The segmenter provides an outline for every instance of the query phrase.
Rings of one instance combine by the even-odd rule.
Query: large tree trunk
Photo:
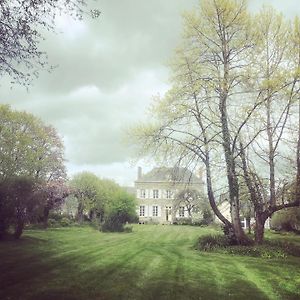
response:
[[[241,225],[239,203],[239,187],[237,178],[233,151],[231,148],[231,138],[228,125],[228,120],[226,104],[226,94],[222,95],[221,94],[219,107],[221,115],[222,132],[223,140],[223,145],[226,165],[228,185],[229,189],[229,194],[231,211],[232,225],[234,232],[237,244],[250,244],[250,239],[246,235]]]
[[[263,215],[259,213],[257,213],[255,218],[256,222],[255,227],[255,243],[257,244],[261,244],[263,242],[264,236],[264,226],[267,218]]]
[[[248,234],[251,234],[251,218],[252,217],[248,216],[246,218],[246,227],[248,230]]]
[[[17,220],[17,222],[15,226],[15,228],[14,235],[15,239],[19,239],[23,232],[24,226],[24,221],[20,219],[21,220]]]
[[[77,220],[79,224],[80,222],[80,225],[83,221],[83,208],[82,203],[79,202],[77,212]]]
[[[207,193],[210,205],[212,209],[215,214],[224,224],[228,229],[232,229],[232,225],[229,220],[226,219],[222,214],[218,208],[215,201],[214,193],[212,187],[211,171],[210,168],[209,155],[210,154],[206,153],[206,160],[205,164],[206,168],[206,177],[207,189]]]
[[[43,226],[46,230],[48,227],[48,222],[50,210],[49,207],[45,206],[44,208],[43,215]]]

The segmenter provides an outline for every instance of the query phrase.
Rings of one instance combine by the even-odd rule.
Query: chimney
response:
[[[139,165],[138,170],[137,179],[140,180],[142,176],[142,169]]]

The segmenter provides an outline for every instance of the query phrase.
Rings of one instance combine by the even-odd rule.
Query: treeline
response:
[[[8,105],[0,105],[0,239],[11,233],[18,239],[21,235],[25,225],[29,223],[41,223],[46,228],[48,224],[49,213],[53,210],[59,210],[67,198],[74,197],[77,204],[76,221],[81,222],[86,214],[90,220],[98,221],[102,226],[104,230],[123,230],[123,224],[128,221],[133,220],[135,215],[135,206],[134,197],[125,192],[122,188],[112,181],[100,179],[92,173],[81,173],[75,176],[72,180],[68,181],[65,167],[64,148],[62,140],[53,126],[46,125],[38,118],[29,113],[12,110]]]

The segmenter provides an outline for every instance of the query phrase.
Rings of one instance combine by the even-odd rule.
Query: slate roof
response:
[[[158,167],[153,169],[149,172],[145,174],[142,174],[141,178],[136,180],[136,182],[175,182],[195,184],[201,184],[202,182],[199,178],[194,175],[189,169],[185,168],[174,167],[172,168],[162,167]]]

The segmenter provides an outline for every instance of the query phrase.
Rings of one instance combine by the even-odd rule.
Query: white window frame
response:
[[[180,206],[179,209],[179,217],[184,217],[185,216],[184,211],[185,213],[185,207],[184,206]]]
[[[153,206],[152,209],[152,216],[154,217],[158,217],[158,206]]]
[[[155,189],[152,191],[153,195],[153,199],[158,199],[159,197],[159,190],[157,189]]]
[[[140,198],[146,198],[146,190],[144,189],[140,189]]]
[[[139,211],[139,215],[140,217],[144,217],[145,215],[145,206],[143,205],[141,205]]]
[[[171,199],[172,197],[172,191],[170,190],[166,190],[166,197],[167,199]]]

